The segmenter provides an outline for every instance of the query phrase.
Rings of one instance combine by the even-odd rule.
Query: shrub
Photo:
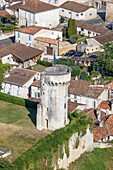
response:
[[[71,35],[69,38],[69,40],[72,44],[75,43],[78,38],[78,36],[76,35]]]
[[[46,61],[38,60],[37,59],[37,64],[38,64],[49,67],[52,66],[52,63]]]
[[[60,21],[60,23],[64,23],[65,19],[63,16],[61,16]]]

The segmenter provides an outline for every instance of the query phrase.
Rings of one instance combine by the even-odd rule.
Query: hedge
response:
[[[1,100],[15,104],[29,108],[37,109],[35,108],[37,108],[37,104],[39,103],[30,100],[17,97],[9,95],[10,94],[7,94],[0,92],[0,100]]]
[[[38,64],[48,67],[52,66],[52,63],[46,61],[38,60],[37,59],[37,64]]]

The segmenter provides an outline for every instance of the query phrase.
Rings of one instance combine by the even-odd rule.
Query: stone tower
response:
[[[71,70],[69,67],[62,65],[54,65],[54,66],[47,68],[41,75],[41,102],[37,107],[37,115],[36,126],[38,130],[46,129],[53,130],[58,129],[65,126],[68,122],[67,112],[68,110],[68,88],[71,77]]]

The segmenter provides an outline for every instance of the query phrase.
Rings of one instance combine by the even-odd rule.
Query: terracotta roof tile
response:
[[[68,112],[70,113],[74,112],[78,105],[77,102],[68,102]]]
[[[15,84],[13,85],[23,86],[28,80],[29,82],[29,78],[30,79],[38,73],[35,71],[29,70],[29,69],[15,68],[17,69],[13,69],[10,74],[7,78],[4,78],[4,82],[6,83]]]
[[[57,9],[58,7],[51,5],[47,3],[41,2],[43,1],[35,0],[26,0],[26,4],[21,6],[21,9],[32,12],[33,13],[37,13],[50,10]]]
[[[4,17],[5,16],[10,16],[10,15],[7,11],[3,10],[1,11],[0,12],[0,16]]]
[[[33,81],[32,86],[40,87],[40,80],[36,80],[38,81]]]
[[[6,7],[9,9],[14,10],[18,10],[23,4],[24,3],[20,2],[18,3],[17,3],[13,5]]]
[[[101,44],[103,44],[103,45],[108,42],[112,42],[113,40],[113,32],[111,31],[109,32],[108,32],[104,34],[94,37],[95,40]]]
[[[40,30],[44,29],[48,30],[50,29],[46,27],[36,26],[31,26],[22,28],[14,30],[17,31],[24,33],[33,35],[40,31]]]
[[[90,88],[91,83],[87,81],[83,80],[71,80],[70,83],[69,90],[69,94],[71,94],[85,96],[94,98],[98,98],[102,92],[103,92],[104,88],[94,87],[91,86]]]
[[[106,109],[110,110],[111,109],[110,102],[104,101],[102,102],[101,102],[97,108],[98,109],[105,109],[108,110]]]
[[[32,58],[42,54],[43,52],[44,51],[33,48],[29,46],[24,45],[19,43],[12,43],[14,44],[10,44],[9,46],[1,48],[0,51],[0,58],[4,57],[5,55],[12,54],[13,56],[18,58],[22,60],[23,61],[25,61]]]
[[[42,37],[39,37],[35,38],[35,40],[40,41],[46,43],[48,43],[56,45],[58,44],[58,40],[53,39],[49,38]]]
[[[67,1],[69,2],[66,2],[59,7],[66,9],[76,12],[79,12],[77,13],[82,12],[83,12],[91,8],[94,8],[89,6],[88,6],[75,2],[71,1]]]

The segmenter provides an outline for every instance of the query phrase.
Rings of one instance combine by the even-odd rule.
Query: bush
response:
[[[69,38],[69,40],[72,44],[75,43],[78,38],[78,35],[71,35]]]
[[[48,67],[52,66],[52,63],[46,61],[38,60],[37,59],[37,64],[38,64]]]
[[[17,97],[9,95],[10,94],[7,94],[0,92],[0,100],[1,100],[15,104],[29,108],[31,108],[36,109],[37,107],[37,103],[30,100]]]
[[[60,23],[64,23],[65,19],[63,16],[61,16],[60,21]]]

